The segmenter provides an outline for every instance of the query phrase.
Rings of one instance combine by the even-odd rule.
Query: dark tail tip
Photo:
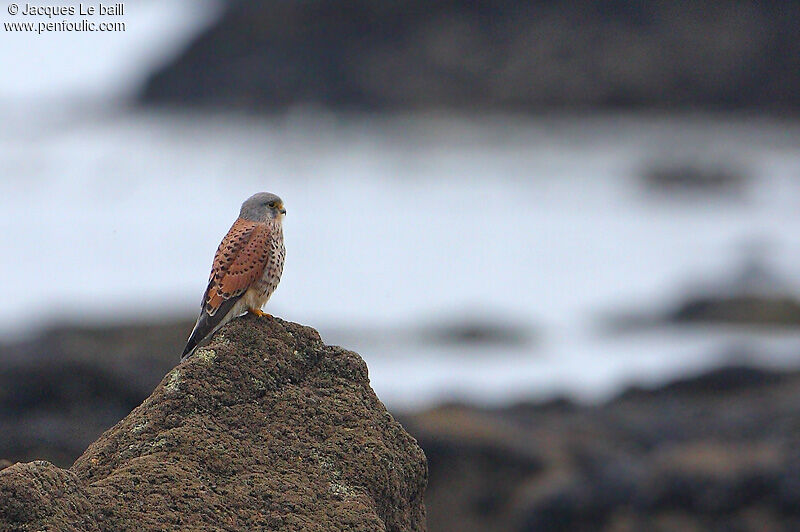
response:
[[[197,340],[192,336],[188,341],[185,347],[181,356],[181,361],[185,360],[186,358],[190,356],[198,344]]]

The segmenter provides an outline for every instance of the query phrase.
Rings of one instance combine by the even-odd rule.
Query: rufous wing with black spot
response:
[[[183,351],[182,360],[189,356],[201,342],[216,330],[246,291],[261,278],[268,261],[270,230],[266,225],[247,220],[238,219],[223,239],[216,253],[199,317]]]
[[[260,279],[267,265],[270,236],[270,230],[267,225],[247,220],[238,219],[223,239],[215,255],[207,289],[204,298],[203,310],[211,316],[215,315],[226,301],[239,298],[256,282]]]

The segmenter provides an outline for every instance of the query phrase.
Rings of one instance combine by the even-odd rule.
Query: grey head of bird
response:
[[[264,223],[277,219],[279,222],[286,213],[283,202],[280,197],[274,194],[266,192],[262,192],[253,195],[242,204],[239,217],[243,219]]]

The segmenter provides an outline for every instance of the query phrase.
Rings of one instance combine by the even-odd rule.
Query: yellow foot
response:
[[[258,309],[248,308],[248,312],[254,314],[259,317],[266,317],[271,318],[273,317],[269,314],[264,312],[260,309]]]

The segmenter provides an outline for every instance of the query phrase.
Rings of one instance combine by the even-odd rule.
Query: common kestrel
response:
[[[220,244],[215,254],[207,288],[203,297],[200,314],[183,352],[182,360],[191,355],[200,343],[209,337],[230,320],[246,311],[261,316],[265,315],[261,310],[276,288],[281,278],[285,256],[282,227],[282,219],[286,213],[282,200],[276,195],[269,193],[257,193],[243,203],[238,217]]]

